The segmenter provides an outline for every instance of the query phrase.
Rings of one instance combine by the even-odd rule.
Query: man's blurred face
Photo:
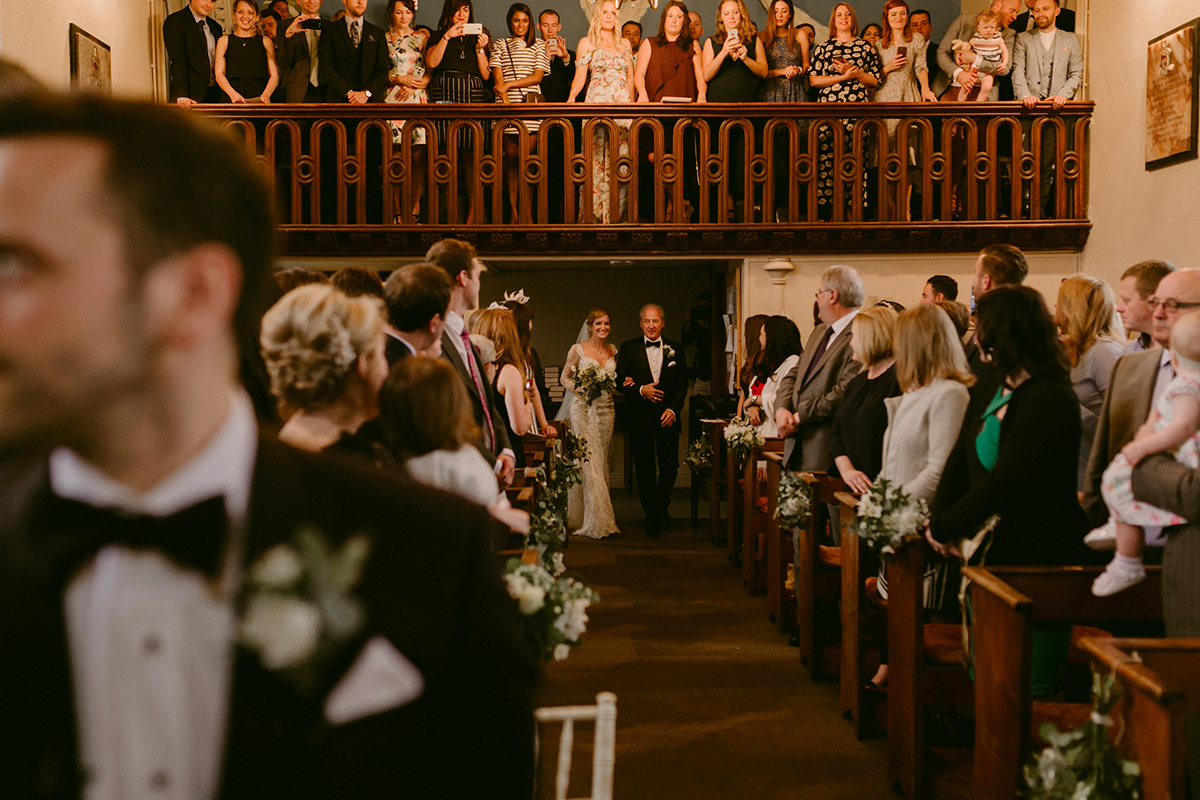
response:
[[[703,22],[700,16],[697,12],[692,11],[688,13],[689,23],[689,33],[692,39],[699,40],[703,35]]]
[[[1158,302],[1154,304],[1151,337],[1155,342],[1164,347],[1169,347],[1171,330],[1177,318],[1182,314],[1193,310],[1200,301],[1200,270],[1180,270],[1169,274],[1160,281],[1153,299]],[[1179,306],[1173,312],[1167,308],[1167,302]]]
[[[641,314],[640,323],[641,328],[646,338],[652,340],[656,340],[660,337],[664,324],[662,313],[655,307],[651,306],[644,309]]]
[[[208,17],[214,9],[215,5],[215,0],[191,0],[189,5],[193,12],[200,17]]]
[[[1057,4],[1051,0],[1036,0],[1032,8],[1032,13],[1036,27],[1040,30],[1046,30],[1053,26],[1060,10]]]
[[[1019,0],[996,0],[990,8],[999,15],[1001,22],[1001,28],[1008,27],[1016,18],[1020,12],[1020,4]]]
[[[143,288],[155,269],[137,279],[127,262],[125,235],[114,215],[114,202],[104,189],[106,156],[101,145],[81,138],[51,137],[0,139],[0,450],[15,445],[42,447],[66,445],[85,453],[97,418],[146,388],[156,349],[146,318]]]
[[[344,6],[346,11],[346,15],[356,19],[361,18],[365,13],[367,4],[367,0],[343,0]]]
[[[632,50],[636,52],[640,46],[642,37],[641,32],[636,24],[628,21],[622,28],[622,37],[630,42]]]
[[[300,0],[299,4],[303,14],[310,16],[314,16],[318,15],[321,7],[321,0]]]
[[[1121,315],[1124,326],[1127,330],[1142,333],[1150,333],[1153,325],[1153,311],[1148,302],[1149,298],[1143,298],[1137,288],[1137,279],[1131,276],[1122,280],[1120,284],[1116,309]]]
[[[920,33],[928,42],[931,38],[932,32],[932,27],[929,15],[922,13],[917,14],[913,14],[910,19],[910,30],[915,33]]]
[[[923,288],[921,297],[920,304],[931,304],[943,300],[944,296],[942,294],[935,291],[931,284],[927,283]]]
[[[543,39],[548,41],[556,38],[561,27],[558,16],[553,13],[545,13],[540,17],[539,26],[540,32]]]

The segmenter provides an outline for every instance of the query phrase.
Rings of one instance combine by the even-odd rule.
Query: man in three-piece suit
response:
[[[6,267],[0,296],[0,447],[0,510],[0,682],[6,692],[0,765],[5,796],[120,800],[168,795],[182,800],[399,797],[529,797],[532,789],[532,694],[536,675],[518,613],[504,589],[488,538],[492,523],[483,509],[393,475],[306,454],[261,436],[247,395],[236,383],[237,344],[257,323],[273,264],[271,202],[254,163],[221,131],[166,108],[100,98],[44,95],[7,102],[0,112],[0,229]],[[343,574],[360,616],[304,577],[329,564],[328,557],[299,545],[301,532],[341,551],[352,540],[361,570]],[[437,538],[436,569],[413,561]],[[272,596],[248,594],[254,586],[275,586]]]
[[[163,25],[163,35],[169,63],[169,98],[185,109],[198,102],[218,102],[221,93],[215,83],[215,57],[217,42],[223,34],[221,26],[209,17],[215,5],[214,0],[191,0],[188,6],[168,16]]]
[[[326,23],[319,16],[321,0],[299,0],[300,14],[281,23],[276,41],[276,59],[280,77],[280,93],[286,103],[317,103],[325,101],[325,94],[320,82],[319,57],[319,43]]]
[[[624,342],[620,347],[617,363],[617,383],[628,402],[626,410],[634,468],[641,503],[646,519],[646,536],[658,537],[662,529],[672,527],[668,509],[678,470],[678,451],[681,426],[680,416],[687,391],[687,378],[682,346],[661,336],[666,321],[661,306],[647,303],[640,311],[640,325],[644,335]]]
[[[500,415],[507,412],[497,404],[494,391],[483,370],[483,362],[476,347],[471,343],[464,316],[478,307],[481,275],[485,268],[470,243],[455,239],[445,239],[434,244],[426,254],[426,262],[444,270],[451,284],[451,296],[441,336],[441,355],[451,363],[464,382],[471,400],[475,421],[481,430],[483,439],[475,444],[487,461],[494,464],[504,486],[512,482],[516,464],[515,446],[520,446],[520,442],[510,442],[504,420]]]
[[[1013,58],[1012,80],[1014,95],[1026,108],[1033,109],[1041,103],[1049,103],[1053,109],[1059,109],[1074,96],[1082,82],[1083,60],[1081,44],[1076,34],[1056,28],[1056,20],[1060,13],[1059,0],[1036,0],[1032,6],[1036,29],[1031,32],[1022,32],[1017,36]],[[1045,210],[1052,189],[1055,169],[1056,133],[1051,125],[1041,127],[1040,146],[1040,205]],[[1065,148],[1069,150],[1073,144],[1068,127]],[[1031,125],[1023,120],[1027,142],[1030,136]]]
[[[385,328],[387,339],[385,354],[390,367],[413,354],[440,355],[442,335],[452,292],[452,285],[445,271],[431,264],[419,263],[405,266],[390,275],[384,286],[384,298],[388,314],[388,322]]]
[[[318,48],[319,78],[326,91],[326,102],[345,102],[356,104],[383,102],[392,65],[384,31],[363,19],[368,0],[343,0],[346,13],[342,20],[325,26]]]

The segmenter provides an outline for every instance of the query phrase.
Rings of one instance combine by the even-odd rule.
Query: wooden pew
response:
[[[822,543],[830,519],[828,505],[837,501],[837,494],[847,488],[842,480],[822,472],[809,472],[799,474],[808,487],[812,498],[812,508],[808,524],[783,535],[776,545],[783,553],[785,575],[787,562],[793,555],[791,536],[799,536],[799,563],[794,565],[794,581],[797,604],[797,619],[800,660],[808,666],[810,678],[815,681],[824,676],[820,664],[820,651],[824,642],[834,639],[837,633],[827,621],[830,616],[823,604],[837,605],[841,597],[841,548],[824,548],[830,557],[822,557]],[[769,564],[774,563],[776,558],[769,555]]]
[[[867,661],[868,652],[886,631],[886,615],[867,598],[865,591],[865,579],[876,574],[877,566],[876,559],[852,531],[859,496],[846,492],[836,492],[835,497],[840,504],[841,556],[841,619],[842,633],[841,648],[840,699],[842,713],[850,719],[856,737],[861,740],[877,732],[875,704],[868,698],[865,684],[870,678]]]
[[[1111,714],[1122,727],[1118,753],[1140,764],[1142,771],[1141,796],[1146,800],[1186,800],[1186,748],[1184,734],[1184,714],[1200,712],[1200,639],[1130,639],[1086,638],[1079,643],[1099,673],[1107,675],[1115,668],[1124,693]],[[1128,663],[1134,652],[1142,663]]]
[[[1021,768],[1033,751],[1034,705],[1030,694],[1032,629],[1035,622],[1069,621],[1075,623],[1077,636],[1081,630],[1079,623],[1161,619],[1161,568],[1149,567],[1147,580],[1116,595],[1100,598],[1091,594],[1091,586],[1102,567],[996,567],[966,567],[963,572],[972,582],[969,589],[973,615],[972,633],[975,669],[976,725],[973,797],[979,800],[1011,800],[1024,785]]]
[[[742,573],[743,583],[750,595],[766,589],[767,548],[767,532],[771,514],[770,504],[774,501],[778,484],[771,485],[767,479],[767,463],[765,455],[769,453],[782,455],[784,446],[783,438],[766,438],[763,446],[753,448],[743,468],[742,551]]]
[[[726,545],[728,558],[736,566],[740,566],[742,547],[743,516],[744,510],[744,491],[743,472],[732,449],[724,447],[725,492],[726,496]]]
[[[709,515],[709,524],[715,546],[720,546],[720,533],[725,527],[721,512],[721,500],[726,488],[726,451],[724,439],[724,430],[730,420],[710,419],[701,419],[713,454],[713,466],[708,475]]]

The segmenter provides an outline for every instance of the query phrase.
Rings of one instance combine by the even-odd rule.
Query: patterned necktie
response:
[[[310,84],[314,87],[319,86],[318,67],[319,31],[309,30],[305,31],[309,47],[310,59]]]
[[[361,37],[361,21],[356,21],[351,24],[351,37],[353,45],[357,48],[359,46]]]
[[[489,450],[494,449],[494,428],[486,393],[477,368],[469,333],[464,326],[461,332],[461,337],[466,353],[466,360],[469,372],[477,390],[483,412],[485,424],[484,433],[485,445]]]
[[[804,380],[807,381],[812,374],[817,364],[825,352],[829,343],[833,337],[833,329],[830,325],[827,329],[805,373]]]

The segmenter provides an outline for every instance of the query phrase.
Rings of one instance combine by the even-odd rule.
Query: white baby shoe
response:
[[[1095,596],[1102,597],[1108,596],[1132,587],[1146,578],[1145,567],[1139,564],[1135,569],[1120,564],[1114,559],[1107,567],[1105,571],[1098,576],[1093,583],[1092,592]]]
[[[1085,535],[1084,542],[1089,548],[1099,551],[1110,551],[1115,549],[1116,543],[1116,527],[1114,522],[1110,519],[1108,522]]]

